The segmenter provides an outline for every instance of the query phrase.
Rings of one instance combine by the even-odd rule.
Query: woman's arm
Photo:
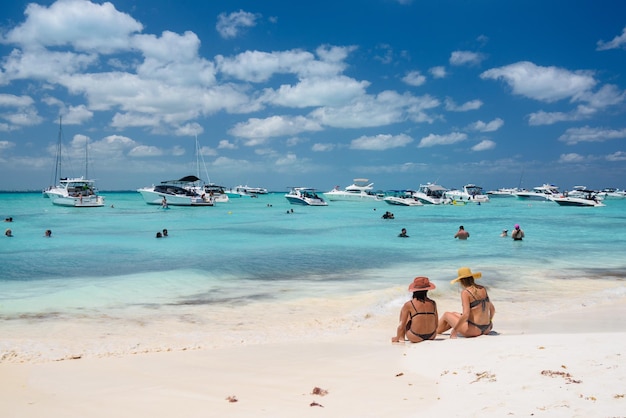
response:
[[[397,333],[395,337],[392,337],[392,342],[400,342],[405,340],[406,328],[406,324],[408,320],[409,315],[409,311],[406,302],[402,308],[400,313],[399,324],[397,328]]]
[[[469,292],[464,290],[461,294],[462,304],[462,313],[458,321],[452,329],[451,328],[450,338],[456,338],[459,330],[466,323],[469,318],[470,311],[470,307]]]

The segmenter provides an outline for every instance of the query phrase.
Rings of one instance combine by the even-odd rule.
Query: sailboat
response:
[[[97,194],[95,186],[95,181],[87,178],[88,174],[88,143],[86,140],[85,147],[85,158],[86,162],[85,169],[85,177],[73,178],[59,178],[58,185],[50,187],[43,192],[45,197],[50,198],[52,203],[59,206],[80,207],[100,207],[104,206],[104,197]],[[55,165],[55,181],[61,173],[62,128],[62,119],[60,116],[59,121],[59,132],[57,146],[57,153]]]

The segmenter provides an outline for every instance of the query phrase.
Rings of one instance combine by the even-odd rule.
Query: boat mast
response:
[[[89,179],[88,170],[88,142],[89,142],[88,138],[86,138],[85,145],[85,179]]]
[[[62,160],[61,156],[62,148],[62,136],[63,138],[62,129],[62,116],[59,116],[59,128],[57,144],[56,153],[55,169],[54,176],[54,182],[58,184],[58,180],[60,179],[61,173],[61,164]]]

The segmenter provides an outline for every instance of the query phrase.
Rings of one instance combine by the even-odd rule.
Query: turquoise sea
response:
[[[39,193],[0,193],[0,218],[14,218],[4,224],[15,236],[0,238],[0,335],[0,361],[28,361],[74,355],[109,355],[118,353],[272,341],[313,336],[320,338],[365,325],[371,317],[394,315],[407,296],[406,288],[414,276],[426,275],[438,285],[432,296],[457,303],[458,289],[448,283],[462,265],[481,273],[494,301],[519,301],[520,308],[545,313],[566,309],[573,304],[593,304],[625,297],[626,256],[626,200],[606,200],[606,207],[592,208],[561,207],[551,202],[527,202],[512,198],[495,198],[483,205],[399,207],[380,202],[332,202],[326,207],[291,206],[280,192],[254,198],[239,198],[211,207],[163,209],[145,204],[137,192],[104,192],[107,206],[99,208],[67,208],[54,206]],[[510,230],[519,222],[527,237],[522,242],[500,237],[502,229]],[[461,224],[471,235],[466,242],[452,238]],[[156,232],[168,228],[169,237],[156,239]],[[397,238],[402,227],[407,228],[410,238]],[[387,209],[395,214],[395,219],[380,218]],[[46,229],[52,230],[52,238],[43,237]]]

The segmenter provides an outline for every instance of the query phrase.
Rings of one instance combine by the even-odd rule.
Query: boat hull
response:
[[[146,203],[152,205],[163,205],[163,199],[165,198],[167,206],[213,206],[214,202],[205,200],[200,197],[181,195],[174,195],[165,193],[157,192],[151,189],[139,189],[138,191],[142,196]]]
[[[61,196],[55,195],[47,195],[51,200],[52,204],[59,206],[72,207],[101,207],[105,205],[104,198],[103,196],[72,197]]]
[[[423,206],[423,203],[418,200],[414,198],[403,198],[391,196],[383,198],[385,199],[382,200],[388,204],[398,206]]]

